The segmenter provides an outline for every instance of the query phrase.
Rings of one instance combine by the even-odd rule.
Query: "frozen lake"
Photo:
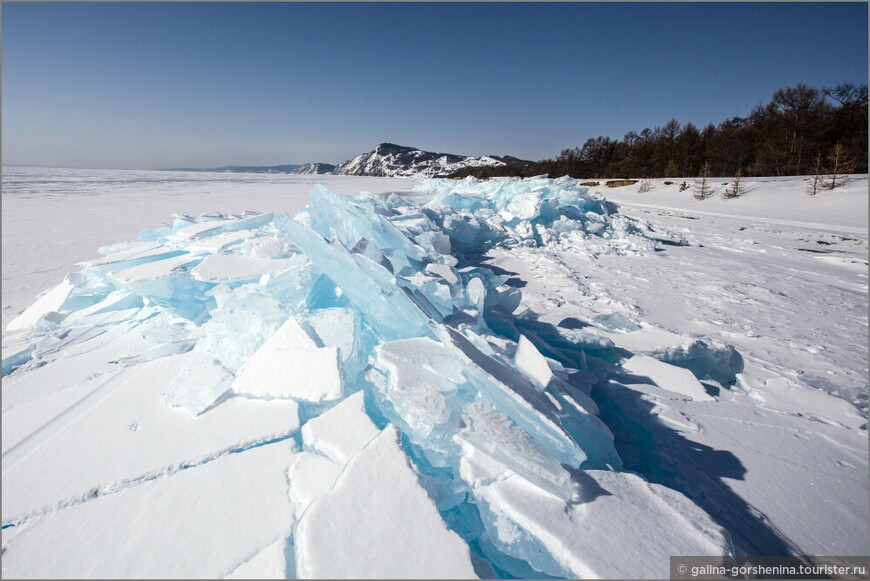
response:
[[[868,541],[867,377],[868,293],[867,176],[857,176],[847,188],[808,197],[801,178],[747,178],[744,198],[699,200],[658,179],[642,194],[635,185],[586,189],[569,180],[508,180],[501,183],[324,176],[3,168],[3,576],[80,576],[257,577],[467,577],[667,577],[669,554],[762,554],[863,555]]]

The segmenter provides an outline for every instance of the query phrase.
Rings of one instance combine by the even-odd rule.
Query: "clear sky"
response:
[[[100,168],[214,167],[229,164],[338,163],[387,141],[434,151],[473,155],[492,154],[542,160],[601,134],[620,139],[627,131],[662,125],[672,118],[700,126],[749,113],[754,105],[769,102],[775,90],[802,82],[821,88],[843,81],[868,82],[868,3],[853,3],[26,3],[2,2],[2,162]]]

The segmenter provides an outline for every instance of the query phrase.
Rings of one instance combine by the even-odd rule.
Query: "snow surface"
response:
[[[799,178],[747,179],[743,198],[698,200],[659,179],[643,194],[633,186],[585,188],[573,180],[435,180],[3,168],[3,198],[2,567],[4,576],[209,577],[666,577],[671,554],[867,554],[867,177],[860,176],[844,189],[808,197]]]

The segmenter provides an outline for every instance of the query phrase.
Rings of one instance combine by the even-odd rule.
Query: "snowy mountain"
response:
[[[305,163],[289,173],[300,175],[321,175],[330,174],[335,170],[336,166],[331,164],[323,163]]]
[[[507,156],[488,156],[474,157],[424,151],[416,148],[388,143],[382,143],[370,152],[362,154],[339,164],[332,173],[339,175],[349,175],[383,177],[445,177],[462,168],[485,166],[525,165],[530,162]]]
[[[477,181],[318,176],[185,174],[10,168],[3,173],[2,574],[5,578],[44,577],[285,578],[669,578],[669,555],[866,555],[868,539],[867,360],[867,175],[841,188],[808,197],[802,178],[751,178],[739,199],[724,199],[725,183],[703,201],[671,179],[591,188],[569,178]]]

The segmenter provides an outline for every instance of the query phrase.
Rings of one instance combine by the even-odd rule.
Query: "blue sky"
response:
[[[701,126],[748,113],[756,103],[768,103],[776,89],[802,82],[822,88],[843,81],[868,82],[868,3],[66,3],[2,3],[2,162],[132,169],[342,161],[386,141],[449,153],[513,155],[531,160],[549,157],[601,134],[620,139],[627,131],[662,125],[672,118]]]

